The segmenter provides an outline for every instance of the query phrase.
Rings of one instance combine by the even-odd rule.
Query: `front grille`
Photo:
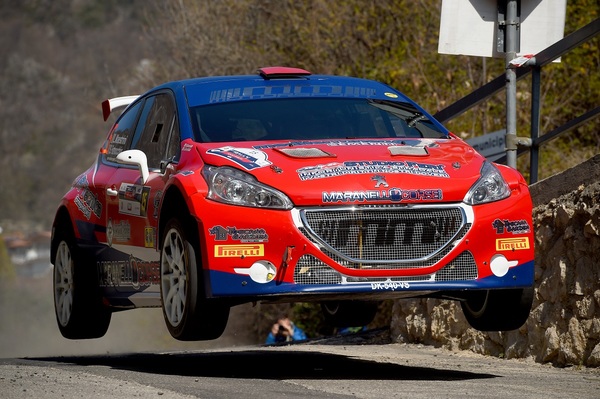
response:
[[[394,283],[407,282],[418,282],[435,281],[439,282],[476,280],[478,276],[477,268],[473,256],[469,251],[465,251],[447,265],[434,274],[428,274],[417,276],[389,277],[356,277],[346,276],[335,270],[311,255],[305,255],[300,258],[294,272],[294,282],[297,284],[306,284],[337,285],[357,283],[383,283],[390,282]]]
[[[342,284],[342,275],[338,272],[316,258],[310,255],[304,255],[299,260],[294,271],[294,282],[297,284]]]
[[[300,211],[300,217],[305,227],[300,230],[325,252],[339,263],[351,268],[392,268],[425,267],[451,250],[452,243],[466,234],[469,226],[462,208],[456,207],[356,207],[325,209],[305,209]]]
[[[435,277],[435,281],[444,281],[467,280],[476,280],[478,277],[478,272],[475,261],[471,252],[469,251],[465,251],[443,268],[436,273]]]

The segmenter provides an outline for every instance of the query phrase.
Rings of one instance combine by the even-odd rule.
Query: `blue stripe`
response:
[[[491,276],[483,279],[458,281],[390,283],[359,283],[344,285],[334,284],[330,285],[322,284],[313,285],[273,282],[262,284],[253,282],[248,276],[212,271],[210,273],[212,292],[213,297],[246,296],[263,296],[289,294],[324,294],[406,292],[412,292],[418,294],[419,291],[438,291],[472,289],[495,289],[532,287],[534,282],[534,260],[525,264],[510,269],[508,274],[502,277]]]

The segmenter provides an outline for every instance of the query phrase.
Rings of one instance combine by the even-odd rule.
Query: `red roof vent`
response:
[[[265,67],[258,69],[258,73],[265,79],[288,78],[295,78],[312,75],[310,74],[312,73],[304,69],[288,67],[275,66],[273,67]]]

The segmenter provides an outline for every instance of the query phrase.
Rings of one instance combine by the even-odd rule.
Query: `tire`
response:
[[[524,289],[489,290],[481,291],[472,291],[467,298],[461,302],[462,311],[470,325],[474,328],[480,331],[506,331],[515,330],[521,327],[528,319],[532,304],[534,291],[532,287]]]
[[[180,221],[173,217],[167,222],[164,235],[162,240],[160,262],[161,282],[161,299],[164,318],[168,329],[172,337],[182,341],[209,340],[219,338],[222,334],[227,324],[230,307],[219,302],[207,300],[203,288],[203,283],[200,277],[197,261],[199,253],[196,240],[190,240]]]
[[[378,302],[366,301],[329,301],[327,302],[321,302],[321,308],[326,324],[332,327],[354,327],[365,326],[372,322],[378,310]]]
[[[98,284],[96,268],[93,262],[85,262],[85,258],[77,247],[71,233],[59,236],[56,254],[54,258],[53,283],[53,290],[55,313],[59,329],[63,337],[70,339],[92,339],[104,336],[109,326],[111,318],[111,310],[102,304],[102,298]]]

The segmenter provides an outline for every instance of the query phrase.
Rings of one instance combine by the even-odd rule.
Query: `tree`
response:
[[[486,59],[479,57],[444,55],[437,53],[437,34],[440,22],[441,0],[344,0],[333,2],[325,0],[290,1],[254,0],[210,0],[200,3],[190,0],[159,5],[161,19],[152,24],[151,35],[162,42],[166,61],[161,61],[158,54],[157,64],[165,66],[163,76],[198,76],[233,73],[250,73],[258,67],[268,65],[287,65],[301,67],[316,73],[350,75],[375,79],[396,87],[434,113],[504,73],[504,59]],[[600,94],[600,74],[599,45],[597,38],[563,57],[562,63],[545,67],[542,83],[542,134],[595,107]],[[582,127],[543,148],[541,179],[575,164],[598,151],[598,122]],[[504,128],[506,123],[505,94],[500,93],[448,123],[448,127],[464,139]],[[569,34],[597,18],[600,8],[596,0],[567,2],[565,34]],[[531,80],[527,78],[518,82],[517,129],[519,135],[527,136],[530,130]],[[527,175],[528,158],[519,159],[519,169]]]
[[[91,164],[109,128],[101,119],[100,102],[106,98],[139,93],[165,81],[196,76],[252,73],[261,66],[282,65],[302,67],[316,73],[350,75],[375,79],[396,87],[434,114],[504,72],[504,60],[437,54],[441,0],[228,0],[128,1],[72,0],[5,0],[0,6],[0,48],[4,55],[0,61],[0,220],[34,220],[44,227],[50,225],[55,207],[78,173]],[[561,63],[544,68],[542,79],[542,133],[546,133],[576,116],[595,108],[600,94],[600,39],[596,38],[563,57]],[[560,171],[598,152],[599,130],[597,120],[545,146],[542,153],[541,178]],[[448,127],[464,139],[501,129],[505,124],[505,99],[502,93],[448,123]],[[565,35],[598,18],[600,6],[596,0],[568,1]],[[530,123],[530,79],[518,82],[517,127],[519,135],[528,135]],[[527,159],[521,157],[518,166],[524,173],[527,169]]]

